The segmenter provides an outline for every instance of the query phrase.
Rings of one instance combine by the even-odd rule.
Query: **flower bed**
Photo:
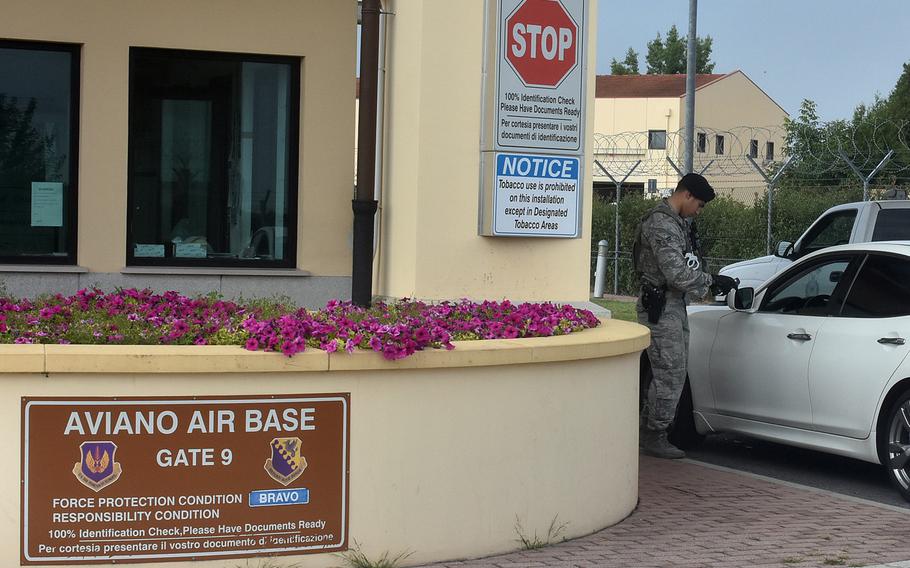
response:
[[[387,359],[401,359],[427,347],[451,349],[453,340],[490,339],[562,335],[598,325],[598,319],[589,311],[549,303],[473,302],[466,301],[431,304],[405,299],[390,304],[378,303],[368,309],[357,307],[348,302],[332,301],[319,311],[289,308],[277,302],[255,302],[244,305],[211,297],[191,298],[172,292],[157,294],[149,290],[130,289],[109,293],[96,289],[84,289],[72,296],[57,295],[33,300],[0,299],[0,343],[31,344],[108,344],[241,345],[250,350],[277,351],[289,356],[311,347],[331,352],[364,349],[380,352]]]

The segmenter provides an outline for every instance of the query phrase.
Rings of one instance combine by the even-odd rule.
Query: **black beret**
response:
[[[707,203],[715,197],[715,191],[704,177],[695,173],[688,173],[682,177],[677,186],[677,191],[684,189],[688,190],[694,197]]]

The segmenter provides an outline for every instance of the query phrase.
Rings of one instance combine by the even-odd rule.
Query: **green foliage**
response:
[[[614,57],[611,61],[611,75],[636,75],[640,74],[639,67],[639,54],[632,48],[630,46],[622,62],[617,61]]]
[[[343,560],[347,568],[396,568],[403,561],[413,554],[413,551],[400,553],[392,558],[387,550],[376,560],[371,560],[363,551],[360,544],[355,539],[352,546],[349,550],[336,555]]]
[[[4,186],[15,187],[23,186],[33,180],[45,179],[45,151],[48,140],[35,129],[32,123],[37,104],[33,97],[24,105],[20,105],[17,97],[8,97],[0,92],[0,179],[4,180]]]
[[[667,33],[664,40],[659,32],[654,40],[648,42],[646,60],[648,74],[682,74],[687,72],[687,37],[680,35],[678,30],[674,24]],[[696,73],[712,73],[714,69],[714,63],[710,61],[713,45],[713,40],[709,35],[704,38],[696,37]]]
[[[515,540],[521,544],[524,549],[529,550],[541,548],[553,542],[563,534],[569,523],[565,522],[557,524],[558,518],[558,513],[552,520],[545,536],[539,537],[536,531],[531,535],[526,535],[524,529],[517,514],[514,529],[519,538]]]

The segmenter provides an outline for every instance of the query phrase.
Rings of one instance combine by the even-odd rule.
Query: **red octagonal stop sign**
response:
[[[577,61],[578,27],[559,0],[524,0],[506,20],[506,59],[526,86],[557,87],[575,66]]]

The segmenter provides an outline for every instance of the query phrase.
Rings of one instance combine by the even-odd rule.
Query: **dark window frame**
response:
[[[724,155],[725,149],[725,137],[722,135],[715,135],[715,155]]]
[[[283,64],[287,64],[290,68],[289,87],[288,167],[288,195],[287,212],[291,221],[285,229],[286,235],[285,259],[279,260],[206,258],[179,258],[135,257],[133,247],[133,231],[131,215],[134,205],[134,195],[132,189],[133,154],[132,147],[128,148],[127,219],[126,244],[126,265],[132,267],[205,268],[227,269],[246,268],[267,270],[297,268],[297,240],[300,217],[298,209],[300,187],[299,180],[299,151],[301,124],[300,120],[301,72],[302,58],[293,56],[269,55],[232,52],[201,51],[131,46],[129,53],[129,97],[128,112],[129,118],[128,133],[133,131],[135,95],[135,86],[134,82],[136,59],[144,54],[176,60],[183,59]]]
[[[758,159],[758,149],[759,145],[757,139],[751,139],[750,142],[749,156],[754,159]]]
[[[69,197],[68,207],[64,213],[64,232],[66,243],[65,256],[37,255],[0,256],[0,266],[13,264],[32,265],[77,265],[78,206],[80,111],[81,45],[68,43],[21,40],[8,40],[0,39],[0,48],[9,49],[20,49],[24,51],[52,51],[69,53],[70,57],[70,134],[68,142],[69,156],[69,180],[67,186]]]
[[[774,160],[774,142],[769,140],[766,144],[766,152],[765,158],[768,162]]]
[[[665,150],[667,146],[667,130],[648,130],[648,149],[653,150]],[[658,145],[656,141],[658,133],[663,136],[662,145]]]
[[[698,132],[696,136],[696,152],[701,153],[705,153],[707,146],[707,137],[706,133],[702,132]]]

